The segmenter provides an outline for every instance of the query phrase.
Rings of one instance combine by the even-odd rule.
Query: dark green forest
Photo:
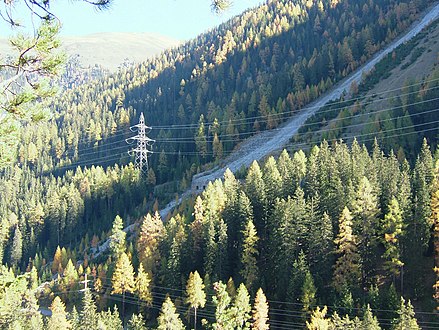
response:
[[[348,75],[410,26],[433,1],[350,0],[284,1],[267,2],[190,41],[140,65],[124,68],[112,75],[101,72],[75,73],[75,63],[71,61],[62,80],[68,85],[52,105],[53,119],[41,125],[30,125],[21,132],[16,161],[2,171],[0,179],[0,329],[147,329],[203,328],[208,329],[429,329],[439,325],[435,310],[439,300],[439,260],[439,152],[437,148],[437,65],[423,81],[411,81],[391,100],[392,110],[368,116],[358,136],[342,140],[344,128],[359,121],[359,115],[367,111],[360,94],[376,83],[382,73],[416,47],[416,42],[403,45],[375,68],[353,94],[324,107],[307,122],[285,150],[236,173],[226,171],[222,180],[211,182],[200,196],[191,196],[163,220],[158,211],[189,187],[193,175],[221,163],[246,137],[275,128]],[[156,140],[146,176],[135,168],[125,139],[135,135],[128,127],[136,124],[141,112],[152,129],[147,135]],[[318,132],[331,119],[335,124],[329,130]],[[42,316],[39,309],[52,313],[51,317]]]

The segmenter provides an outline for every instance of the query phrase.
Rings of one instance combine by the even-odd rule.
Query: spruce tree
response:
[[[51,310],[52,314],[48,321],[47,326],[47,330],[58,330],[71,329],[72,327],[71,323],[70,322],[67,318],[64,304],[58,296],[56,297],[55,297],[49,309]]]
[[[371,274],[375,269],[376,263],[378,236],[379,226],[378,216],[380,212],[377,201],[377,197],[369,181],[366,177],[362,177],[356,194],[356,198],[352,205],[354,218],[353,221],[353,229],[357,234],[359,239],[358,244],[358,250],[361,256],[362,261],[363,279],[363,283],[371,278]]]
[[[258,256],[257,243],[259,239],[257,235],[255,226],[251,220],[249,220],[246,225],[244,230],[242,232],[243,240],[240,261],[241,259],[241,268],[240,273],[247,288],[252,289],[258,277],[257,256]]]
[[[381,328],[377,319],[372,313],[369,303],[364,311],[363,318],[361,324],[361,330],[381,330]]]
[[[393,197],[388,208],[388,212],[385,216],[382,224],[383,242],[385,249],[383,256],[384,262],[384,269],[391,275],[395,277],[399,275],[400,269],[403,265],[400,254],[400,239],[403,233],[403,220],[401,211],[399,207],[398,201]]]
[[[402,296],[399,310],[398,311],[398,317],[395,321],[394,330],[407,330],[405,329],[416,330],[421,329],[419,326],[415,317],[415,313],[410,301],[408,301],[406,305],[404,298]]]
[[[245,182],[245,190],[246,194],[250,200],[253,207],[253,213],[256,227],[257,231],[260,235],[265,233],[264,228],[264,223],[266,207],[266,202],[265,185],[264,181],[262,177],[262,172],[258,163],[255,160],[251,165],[248,171]]]
[[[22,234],[18,225],[15,228],[15,230],[12,243],[11,254],[11,264],[13,265],[17,265],[21,260],[23,252],[23,241]]]
[[[328,330],[333,329],[331,322],[331,320],[326,318],[327,308],[325,305],[323,309],[319,307],[316,308],[311,315],[311,317],[310,322],[306,321],[306,328],[309,330]]]
[[[133,314],[128,322],[127,327],[128,330],[146,330],[145,326],[145,322],[141,313],[137,314]]]
[[[212,326],[214,330],[231,329],[233,325],[232,315],[230,307],[231,299],[226,289],[226,285],[220,281],[214,283],[214,287],[215,295],[213,298],[213,303],[216,307],[215,312],[215,322]]]
[[[256,330],[269,330],[269,323],[268,325],[269,318],[268,314],[269,308],[266,298],[265,294],[261,288],[259,288],[256,294],[255,300],[252,312],[253,319],[252,328]]]
[[[96,329],[98,322],[98,315],[96,310],[96,306],[89,288],[84,291],[84,296],[82,300],[82,309],[80,315],[80,329],[85,330]]]
[[[123,230],[123,221],[122,219],[118,214],[113,221],[113,225],[109,239],[109,246],[111,253],[111,254],[115,261],[119,258],[120,254],[124,252],[125,250],[125,244],[126,234]]]
[[[75,305],[73,307],[68,319],[71,325],[71,328],[74,329],[80,329],[80,315],[77,310]]]
[[[237,293],[230,311],[231,312],[232,324],[233,329],[241,330],[250,328],[250,319],[251,315],[250,314],[251,310],[250,297],[246,287],[242,282],[238,288]]]
[[[303,316],[304,320],[308,319],[308,317],[311,313],[313,307],[315,306],[316,302],[316,290],[311,272],[310,272],[309,268],[308,268],[305,273],[300,300],[302,307]]]
[[[176,311],[174,304],[168,296],[164,302],[157,320],[158,324],[157,330],[182,330],[185,328],[183,323],[180,318],[179,314]]]
[[[137,276],[135,280],[135,291],[137,295],[139,300],[146,303],[148,306],[152,305],[153,299],[151,291],[151,284],[150,286],[151,279],[148,273],[144,271],[143,267],[144,266],[140,263]]]
[[[190,307],[194,309],[194,330],[197,326],[197,311],[199,307],[204,308],[206,301],[206,294],[204,291],[204,285],[202,280],[197,270],[196,272],[190,272],[186,287],[186,302]]]

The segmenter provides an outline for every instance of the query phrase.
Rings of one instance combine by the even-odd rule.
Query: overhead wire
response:
[[[287,111],[274,114],[263,115],[241,119],[236,119],[229,121],[224,121],[219,123],[239,123],[235,125],[243,125],[242,121],[248,121],[250,124],[254,119],[263,118],[267,118],[260,123],[266,122],[268,117],[279,116],[286,114],[291,116],[282,119],[287,120],[292,117],[296,116],[298,112],[318,108],[322,108],[329,105],[331,106],[338,104],[346,104],[350,102],[365,98],[363,97],[358,97],[336,102],[329,103],[321,107],[306,107],[296,110],[295,112]],[[319,111],[319,113],[331,112],[335,110],[350,109],[348,108],[364,105],[369,105],[376,102],[381,102],[398,97],[406,96],[414,94],[419,94],[420,91],[413,91],[397,95],[393,95],[386,98],[381,98],[377,100],[367,101],[360,103],[356,103],[335,108]],[[398,88],[377,93],[374,96],[405,89],[422,84],[439,80],[438,78]],[[106,139],[111,139],[118,135],[132,133],[129,127],[115,131],[122,131],[116,134],[108,135]],[[182,124],[180,125],[176,125],[168,126],[181,130],[185,128],[196,128],[199,124]],[[421,90],[424,92],[439,88],[439,85]],[[84,144],[95,143],[97,139],[84,140]],[[410,105],[425,103],[423,101],[404,105],[402,106],[412,106]],[[154,126],[153,129],[162,129],[166,126]],[[174,140],[171,138],[157,139],[159,141]],[[81,150],[92,149],[96,147],[94,146],[86,148],[81,148]],[[206,122],[205,125],[213,125],[213,123]],[[117,143],[117,141],[110,143]],[[225,135],[219,135],[220,137]]]
[[[397,109],[408,106],[416,105],[420,104],[434,101],[439,100],[439,98],[434,98],[418,102],[414,102],[409,104],[377,110],[373,114]],[[124,145],[113,149],[104,151],[98,150],[91,152],[80,154],[79,157],[89,156],[91,155],[100,154],[104,152],[113,152],[117,150],[125,150],[128,146]],[[197,155],[200,153],[196,151],[189,152],[181,151],[176,151],[174,152],[165,152],[165,154],[182,155]],[[333,121],[343,120],[355,118],[367,115],[370,115],[370,113],[363,113],[355,115],[334,119]],[[415,115],[421,115],[439,111],[439,107],[434,109],[432,109],[416,113]],[[339,130],[338,126],[333,128],[325,129],[320,130],[323,132],[337,131]],[[396,118],[384,118],[380,122],[392,121]],[[437,122],[430,122],[411,126],[412,127],[436,123]],[[70,167],[78,164],[80,166],[81,162],[76,162],[66,165]],[[411,114],[406,114],[397,118],[410,118]],[[308,125],[316,125],[313,123],[306,123],[301,127],[305,127]],[[349,125],[354,127],[363,125],[360,123]],[[221,142],[236,142],[235,138],[234,140],[224,140]],[[277,131],[283,129],[281,128],[269,130],[272,131]],[[123,141],[113,142],[114,143],[123,143]],[[368,133],[369,135],[376,133]],[[361,134],[356,137],[362,136]],[[156,141],[160,143],[160,140]],[[384,131],[380,131],[380,133]]]

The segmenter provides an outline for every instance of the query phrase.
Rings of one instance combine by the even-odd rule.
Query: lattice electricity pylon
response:
[[[136,136],[126,139],[126,143],[131,144],[135,141],[137,141],[137,147],[128,151],[129,156],[135,155],[136,157],[135,162],[135,166],[144,173],[147,173],[148,169],[148,154],[154,152],[148,149],[156,140],[151,139],[146,136],[146,131],[152,128],[147,126],[146,126],[144,122],[144,116],[142,112],[139,120],[139,124],[130,127],[130,130],[134,132],[136,129],[138,133]]]

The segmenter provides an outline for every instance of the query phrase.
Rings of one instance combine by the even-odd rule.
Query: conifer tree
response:
[[[55,274],[60,268],[60,266],[62,262],[62,255],[61,250],[59,246],[57,246],[53,260],[52,265],[52,273]]]
[[[126,234],[123,230],[123,221],[122,219],[118,214],[113,221],[113,225],[109,239],[109,247],[114,260],[118,259],[121,253],[125,252],[125,244]]]
[[[226,290],[228,294],[232,300],[236,297],[237,293],[236,287],[234,281],[232,277],[229,277],[229,278],[226,285]]]
[[[145,330],[145,322],[141,313],[137,314],[133,314],[128,322],[127,327],[128,330]]]
[[[228,250],[228,244],[227,225],[222,218],[219,220],[217,231],[217,259],[215,264],[216,266],[216,273],[219,278],[223,278],[228,272],[228,265],[229,261]]]
[[[250,166],[246,177],[245,186],[245,191],[247,195],[250,200],[253,207],[253,213],[256,227],[257,231],[260,235],[263,233],[264,227],[263,219],[265,218],[266,204],[265,184],[262,176],[262,172],[258,163],[255,160]]]
[[[51,330],[72,329],[71,324],[69,320],[68,320],[66,316],[65,305],[58,296],[56,297],[55,297],[49,309],[51,310],[52,314],[48,321],[47,326],[47,330]]]
[[[22,257],[23,249],[23,243],[22,234],[18,225],[15,228],[15,230],[12,243],[11,254],[11,264],[13,265],[17,265],[20,261]]]
[[[216,330],[229,329],[233,329],[233,325],[232,314],[230,308],[231,299],[226,289],[226,285],[220,281],[214,283],[214,287],[215,295],[213,298],[213,303],[216,307],[215,312],[215,323],[211,326]]]
[[[140,300],[146,302],[148,306],[152,305],[153,299],[150,285],[151,279],[148,273],[144,271],[143,267],[144,266],[140,263],[137,276],[135,282],[135,291],[139,299]]]
[[[310,272],[309,268],[308,268],[305,273],[300,300],[302,307],[303,316],[305,320],[307,319],[312,310],[312,309],[316,303],[316,290],[311,272]]]
[[[68,319],[71,325],[71,329],[80,329],[80,315],[77,310],[76,307],[77,306],[73,306],[71,313],[69,315],[69,319]]]
[[[152,279],[152,274],[155,274],[158,268],[160,259],[159,243],[160,243],[162,239],[164,234],[164,230],[163,223],[160,218],[160,217],[157,211],[156,214],[153,218],[149,213],[144,217],[141,225],[140,230],[139,236],[137,242],[137,247],[139,256],[139,260],[143,265],[145,271],[149,273]]]
[[[361,256],[364,276],[363,281],[370,279],[370,273],[375,269],[376,257],[377,253],[376,249],[378,240],[378,223],[379,225],[378,216],[380,211],[378,206],[376,194],[372,189],[372,186],[367,178],[363,177],[361,180],[356,194],[356,198],[352,205],[353,209],[354,221],[353,227],[359,238],[358,245],[358,250]]]
[[[245,228],[242,232],[243,237],[243,241],[241,253],[241,267],[240,274],[243,278],[244,282],[249,289],[253,288],[253,286],[258,278],[257,255],[258,257],[257,243],[259,239],[257,235],[255,226],[250,219],[247,223]]]
[[[84,291],[84,296],[82,300],[82,309],[80,315],[80,330],[87,330],[94,329],[97,327],[98,319],[98,315],[96,310],[96,306],[93,299],[89,288]]]
[[[158,324],[157,330],[184,330],[184,325],[180,318],[178,313],[176,311],[174,304],[168,296],[163,304],[159,315],[157,320]]]
[[[398,313],[398,317],[395,321],[394,330],[407,330],[405,329],[416,330],[421,329],[419,326],[415,317],[415,313],[410,301],[408,301],[406,305],[404,298],[402,296],[400,306]]]
[[[63,283],[69,288],[79,280],[77,279],[79,279],[77,270],[75,268],[71,259],[69,259],[63,274]]]
[[[333,284],[337,291],[340,292],[346,287],[353,288],[360,279],[360,258],[357,251],[356,238],[352,231],[352,217],[349,209],[345,206],[339,221],[339,232],[334,242],[337,245],[336,252],[338,256],[336,263],[334,267]]]
[[[364,312],[363,317],[361,324],[361,330],[381,330],[381,328],[377,319],[372,313],[372,311],[369,304],[368,304]]]
[[[273,156],[270,156],[264,165],[263,176],[263,180],[265,187],[265,195],[267,199],[267,211],[272,210],[276,197],[281,197],[282,189],[282,178],[277,168],[276,161]]]
[[[203,224],[204,220],[204,215],[203,202],[200,196],[197,196],[194,207],[194,211],[193,215],[195,220],[190,224],[190,231],[191,235],[190,236],[192,240],[192,250],[193,262],[199,259],[198,257],[202,247]]]
[[[127,292],[132,294],[135,290],[134,270],[130,260],[126,253],[122,252],[120,255],[115,267],[115,269],[112,278],[112,294],[122,294],[122,315],[124,318],[125,304],[125,296]]]
[[[98,329],[106,329],[123,330],[124,328],[116,305],[114,308],[113,312],[112,312],[109,307],[108,309],[109,310],[98,313]]]
[[[189,273],[189,276],[186,287],[186,302],[190,307],[194,309],[194,329],[196,329],[197,323],[197,311],[199,307],[204,308],[206,301],[206,294],[204,291],[204,285],[202,279],[197,271]]]
[[[242,282],[238,288],[237,293],[230,311],[231,312],[232,324],[233,329],[241,330],[250,328],[250,319],[251,315],[250,314],[251,310],[250,297],[246,287]]]
[[[325,305],[323,309],[319,307],[316,308],[311,315],[311,317],[310,322],[306,321],[306,326],[308,330],[328,330],[332,329],[331,322],[331,320],[326,318],[327,308]]]
[[[204,123],[204,116],[205,115],[201,114],[198,122],[198,126],[197,131],[195,135],[195,140],[197,151],[203,159],[207,156],[207,151],[208,146],[207,145],[207,141]]]
[[[268,323],[269,319],[268,315],[269,307],[266,298],[265,294],[261,288],[259,288],[256,294],[255,300],[252,312],[253,319],[252,328],[256,330],[269,330],[269,325]]]
[[[399,244],[400,238],[403,233],[403,223],[402,214],[398,202],[394,197],[392,199],[388,208],[389,212],[385,215],[382,226],[383,238],[383,242],[385,247],[385,251],[383,255],[383,259],[385,260],[384,265],[385,270],[389,272],[392,276],[399,276],[400,269],[403,265],[403,262],[401,261]]]

